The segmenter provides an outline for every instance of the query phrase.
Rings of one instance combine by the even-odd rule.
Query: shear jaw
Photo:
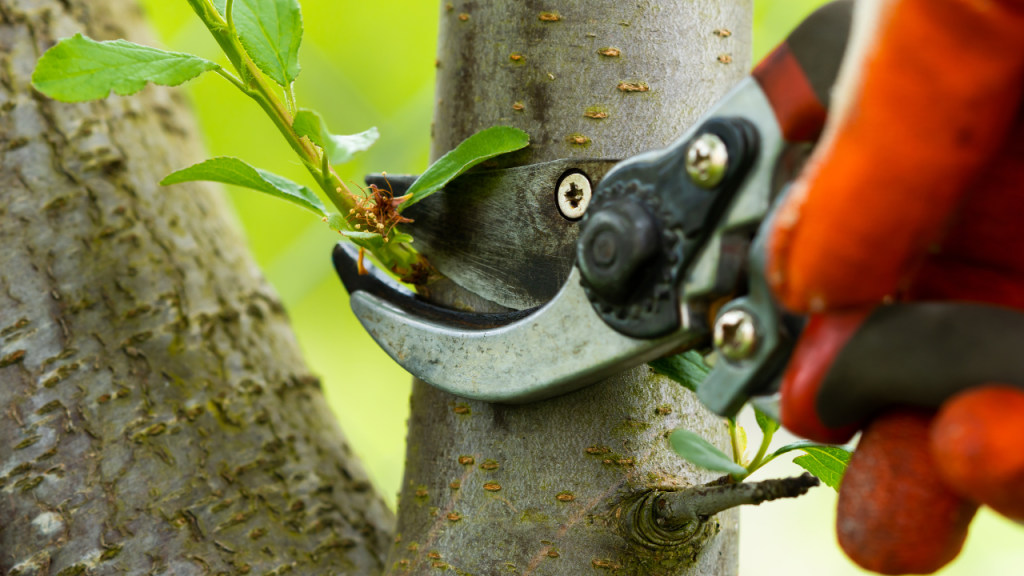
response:
[[[522,403],[545,399],[576,390],[643,362],[655,359],[685,344],[696,336],[684,330],[656,339],[631,338],[613,330],[596,314],[580,285],[579,270],[574,268],[562,289],[552,301],[526,315],[466,315],[435,307],[388,286],[380,278],[361,282],[381,282],[373,289],[351,290],[351,306],[365,329],[392,358],[412,374],[431,385],[460,397],[502,403]],[[335,251],[335,264],[340,269],[351,264],[357,253],[349,246],[340,243]],[[467,325],[465,316],[478,316],[482,322],[477,326]],[[352,274],[342,273],[343,281]]]
[[[652,316],[658,323],[655,329],[639,324],[651,300],[602,302],[603,296],[619,297],[593,284],[594,274],[582,274],[580,266],[592,266],[581,240],[578,259],[562,289],[543,307],[508,315],[480,315],[455,312],[436,307],[378,278],[359,277],[354,271],[352,246],[340,245],[335,249],[335,264],[351,296],[351,307],[367,331],[391,357],[413,375],[442,390],[464,398],[503,403],[527,403],[567,393],[663,355],[707,341],[710,329],[708,315],[713,301],[735,290],[753,233],[770,208],[773,171],[783,143],[772,109],[757,83],[749,78],[727,95],[702,123],[667,149],[634,157],[611,170],[599,186],[587,218],[601,209],[601,191],[617,189],[608,202],[638,202],[628,191],[634,183],[649,189],[640,206],[662,220],[661,252],[643,265],[659,270],[650,281],[631,276],[627,281],[641,283],[663,301],[667,281],[669,306]],[[719,189],[703,192],[692,190],[681,160],[707,126],[725,126],[746,149],[745,163]],[[732,390],[745,401],[752,389]],[[587,222],[580,223],[584,240],[587,236]],[[694,225],[693,213],[701,214]],[[728,195],[719,194],[729,186]]]

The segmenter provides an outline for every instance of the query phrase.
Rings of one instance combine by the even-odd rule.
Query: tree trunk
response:
[[[728,453],[727,427],[683,387],[640,367],[570,395],[521,407],[462,401],[419,382],[414,383],[405,476],[399,502],[398,533],[388,557],[389,574],[425,574],[448,567],[460,574],[587,574],[606,569],[616,574],[729,575],[737,571],[737,514],[731,510],[683,533],[663,534],[633,516],[653,488],[673,489],[712,481],[716,475],[695,468],[673,454],[664,435],[679,426],[696,431]],[[528,164],[564,158],[622,158],[671,143],[750,69],[751,0],[672,0],[668,2],[605,0],[494,0],[441,2],[438,89],[432,155],[435,159],[478,130],[499,124],[517,126],[531,134],[532,146],[505,163]],[[485,312],[502,309],[451,284],[431,291],[432,298]]]
[[[38,56],[57,39],[80,31],[99,39],[126,38],[148,44],[140,9],[128,0],[0,0],[0,136],[3,140],[0,185],[0,574],[72,576],[82,574],[328,574],[380,572],[393,519],[348,448],[298,350],[281,305],[249,257],[216,187],[194,183],[163,190],[157,184],[163,175],[201,159],[200,139],[178,91],[150,88],[138,96],[77,105],[57,104],[32,91],[29,81]]]

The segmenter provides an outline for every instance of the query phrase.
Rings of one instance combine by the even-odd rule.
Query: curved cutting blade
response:
[[[364,327],[385,351],[406,370],[435,387],[461,397],[492,402],[523,403],[549,398],[575,390],[672,351],[694,337],[689,331],[680,331],[662,339],[642,340],[626,337],[611,329],[594,311],[579,282],[579,271],[573,267],[568,280],[551,302],[535,310],[506,314],[467,314],[436,307],[416,297],[379,273],[359,277],[355,262],[359,250],[340,243],[334,250],[334,263],[351,296],[351,306]]]
[[[562,176],[571,172],[583,173],[594,189],[617,161],[609,159],[565,159],[511,168],[469,172],[446,185],[444,189],[409,207],[402,214],[414,220],[400,228],[416,237],[415,246],[441,274],[481,297],[510,309],[524,309],[541,305],[554,297],[565,283],[573,266],[578,234],[578,223],[562,216],[556,203],[556,189]],[[400,197],[416,177],[368,175],[365,182],[384,188],[390,185]]]

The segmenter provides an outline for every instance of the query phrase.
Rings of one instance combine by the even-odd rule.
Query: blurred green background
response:
[[[317,220],[274,199],[238,189],[227,190],[254,256],[282,297],[310,367],[323,378],[326,397],[378,489],[392,506],[401,480],[410,378],[368,339],[349,310],[347,298],[330,265],[329,253],[338,236]],[[367,172],[418,173],[427,165],[434,82],[434,65],[439,4],[437,0],[301,0],[306,30],[301,53],[302,72],[297,84],[299,104],[319,110],[335,133],[355,133],[377,125],[382,135],[379,144],[343,169],[342,177],[359,183]],[[835,493],[823,487],[798,500],[742,510],[741,574],[749,576],[863,574],[840,552],[833,534]],[[239,156],[254,165],[316,187],[260,110],[221,79],[210,75],[186,86],[204,131],[209,154]],[[1024,575],[1024,528],[983,510],[974,524],[964,552],[942,575]],[[164,47],[220,60],[217,47],[183,0],[143,0]],[[754,61],[759,60],[822,0],[755,0]],[[800,469],[787,460],[757,474],[755,480],[799,473]],[[749,413],[741,420],[750,431],[758,430]]]

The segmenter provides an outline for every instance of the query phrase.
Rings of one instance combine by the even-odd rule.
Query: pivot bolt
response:
[[[660,247],[659,221],[637,202],[620,200],[600,205],[581,226],[580,236],[577,245],[577,258],[582,276],[587,286],[607,304],[623,304],[635,290],[649,263],[658,254]]]
[[[745,360],[751,357],[757,349],[759,340],[755,321],[751,314],[744,310],[736,309],[727,312],[721,316],[715,324],[713,338],[715,347],[719,354],[728,360],[736,362]]]
[[[727,146],[719,136],[711,133],[704,133],[692,143],[687,151],[685,164],[687,173],[694,184],[705,189],[712,189],[722,182],[728,167],[729,157]]]
[[[587,177],[581,172],[571,172],[562,177],[559,182],[556,197],[559,210],[564,217],[570,220],[579,220],[586,212],[592,198],[592,189],[591,184]]]

